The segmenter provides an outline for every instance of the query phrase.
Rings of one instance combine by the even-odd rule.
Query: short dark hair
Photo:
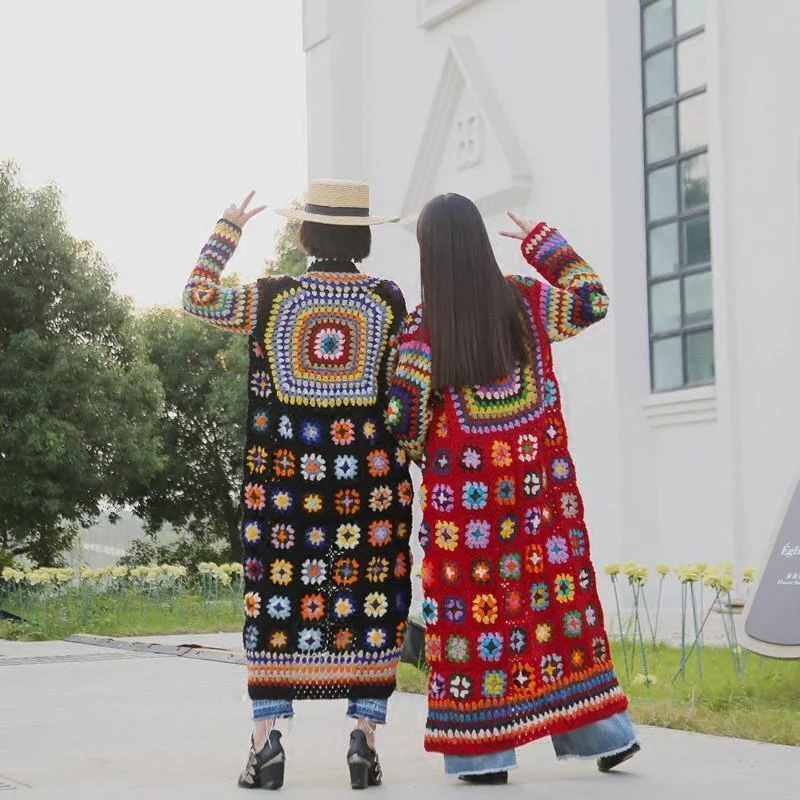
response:
[[[510,374],[517,365],[527,363],[533,350],[534,336],[525,319],[522,295],[503,275],[498,265],[480,212],[470,200],[456,193],[437,196],[425,206],[418,220],[417,235],[419,244],[424,322],[428,332],[432,353],[432,381],[435,388],[485,385]]]
[[[300,244],[305,253],[313,258],[350,260],[358,262],[362,261],[369,256],[371,248],[371,231],[369,226],[334,225],[315,222],[303,221],[300,229],[299,238]]]

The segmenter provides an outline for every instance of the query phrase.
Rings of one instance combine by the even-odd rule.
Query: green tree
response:
[[[297,220],[287,219],[275,235],[275,248],[274,257],[265,261],[265,273],[270,276],[279,274],[296,277],[305,272],[307,265],[307,259],[299,244],[299,233],[301,222]],[[293,202],[291,207],[295,208],[299,207],[299,203]]]
[[[67,230],[57,190],[50,187],[31,192],[21,184],[17,170],[10,164],[0,165],[0,456],[0,550],[13,557],[26,557],[38,564],[55,564],[70,545],[78,529],[96,519],[105,500],[122,505],[131,482],[144,482],[159,465],[159,447],[154,428],[163,399],[155,369],[141,358],[129,302],[114,292],[112,274],[101,255],[88,243],[75,240]]]
[[[155,310],[141,316],[138,325],[148,358],[158,371],[166,402],[158,424],[165,457],[158,474],[131,492],[135,512],[145,521],[148,533],[154,535],[166,522],[174,525],[181,537],[181,547],[171,548],[175,558],[190,563],[198,552],[207,552],[220,542],[225,542],[224,558],[241,557],[240,516],[240,490],[242,474],[248,357],[246,337],[223,331],[176,310]],[[138,549],[147,552],[143,544]]]
[[[178,561],[191,565],[200,560],[241,558],[242,549],[240,529],[242,464],[245,439],[246,390],[248,365],[247,340],[240,335],[222,331],[177,311],[157,310],[140,317],[139,328],[150,361],[157,369],[166,399],[159,425],[166,461],[156,477],[132,490],[134,511],[145,521],[147,537],[134,543],[127,562]],[[265,262],[265,274],[300,275],[306,270],[306,257],[298,244],[299,221],[287,220],[276,235],[274,257]],[[155,539],[159,529],[168,522],[179,532],[177,541],[159,545]],[[239,282],[235,275],[228,275],[222,282],[230,286]]]

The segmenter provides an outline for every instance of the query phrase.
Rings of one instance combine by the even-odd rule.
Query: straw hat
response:
[[[374,225],[398,221],[399,217],[387,217],[369,216],[369,185],[362,182],[342,180],[325,179],[310,181],[305,206],[295,209],[274,209],[277,214],[292,219],[334,225]]]

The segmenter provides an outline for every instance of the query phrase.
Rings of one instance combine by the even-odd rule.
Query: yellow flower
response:
[[[536,626],[535,633],[537,642],[542,643],[548,642],[552,637],[552,628],[549,624],[541,623]]]
[[[9,567],[5,567],[0,574],[5,581],[19,583],[25,579],[25,572]]]
[[[440,520],[435,523],[435,543],[442,549],[448,551],[452,551],[456,550],[459,540],[459,528],[457,524],[449,521]]]
[[[373,628],[368,631],[367,636],[367,640],[369,645],[376,648],[381,646],[384,644],[386,637],[385,633],[379,629]]]
[[[337,536],[336,543],[339,548],[344,549],[353,549],[358,546],[360,539],[360,529],[358,525],[354,524],[341,524],[337,529]]]
[[[286,633],[282,631],[277,631],[272,634],[270,641],[271,647],[274,649],[282,649],[286,646],[288,642],[288,638]]]
[[[52,571],[52,578],[59,584],[64,584],[72,581],[75,575],[74,571],[69,568],[64,568],[60,569],[56,569]]]
[[[128,573],[128,568],[121,566],[110,567],[110,571],[106,573],[111,575],[112,577],[119,578],[127,577]]]
[[[720,578],[719,572],[715,569],[711,568],[712,569],[707,569],[704,575],[704,581],[705,585],[711,588],[717,588]]]
[[[304,500],[304,509],[309,513],[315,513],[321,511],[323,506],[323,502],[322,497],[318,494],[309,494]]]
[[[687,565],[683,565],[675,570],[682,583],[693,583],[698,581],[702,578],[702,573],[698,566],[689,564]]]
[[[484,691],[489,696],[498,696],[505,690],[505,680],[501,672],[497,671],[494,671],[487,673],[484,679]]]
[[[617,562],[607,563],[604,567],[604,572],[610,576],[614,576],[618,575],[621,571],[621,565]]]
[[[719,564],[717,568],[720,574],[729,575],[733,576],[735,568],[733,562],[728,561],[724,561]]]
[[[287,491],[283,490],[276,493],[273,498],[273,503],[276,509],[280,511],[286,511],[292,506],[292,497]]]
[[[293,565],[287,560],[279,559],[271,563],[270,577],[271,581],[276,584],[285,586],[290,584],[292,580],[293,570]]]
[[[659,564],[656,568],[657,574],[663,578],[667,576],[671,571],[669,566],[665,564]]]
[[[625,562],[622,566],[623,573],[628,576],[630,583],[643,585],[647,580],[649,573],[647,566],[634,562]]]
[[[718,585],[719,590],[725,593],[729,593],[733,590],[734,582],[733,576],[729,574],[725,573],[719,576]]]
[[[748,567],[743,569],[742,574],[742,578],[743,582],[747,584],[751,584],[755,581],[756,575],[756,569],[752,567]]]
[[[655,675],[650,674],[646,675],[639,672],[632,680],[632,684],[635,686],[652,686],[656,685],[658,681]]]

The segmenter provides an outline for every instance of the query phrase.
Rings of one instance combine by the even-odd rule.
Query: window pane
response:
[[[714,363],[714,344],[712,331],[704,331],[687,335],[686,349],[687,357],[687,374],[688,382],[693,384],[702,383],[709,383],[713,381],[715,376]]]
[[[680,151],[684,152],[708,145],[707,93],[704,93],[683,101],[678,106]]]
[[[671,273],[677,270],[679,261],[678,252],[679,248],[678,241],[678,228],[676,222],[651,229],[649,236],[650,273],[652,277]]]
[[[673,280],[652,285],[650,289],[650,316],[652,333],[656,334],[681,329],[680,280]]]
[[[705,25],[706,8],[706,4],[705,0],[676,0],[677,31],[679,35],[699,27]]]
[[[677,214],[676,170],[674,164],[651,172],[648,177],[648,203],[649,219],[653,220]]]
[[[689,326],[712,321],[713,296],[712,274],[710,271],[696,275],[688,276],[684,279],[684,325]]]
[[[705,85],[706,81],[706,59],[705,34],[700,34],[679,44],[677,48],[678,70],[678,93],[681,94]]]
[[[672,0],[659,0],[643,10],[644,28],[644,46],[647,50],[665,42],[673,37],[673,23]]]
[[[684,211],[700,206],[708,205],[708,179],[707,156],[703,154],[684,161],[681,165],[681,204]]]
[[[676,152],[674,114],[674,107],[670,106],[646,116],[645,123],[646,141],[647,163],[653,163],[674,156]]]
[[[681,337],[677,336],[652,342],[652,353],[653,388],[657,391],[671,389],[679,387],[683,384],[682,349]]]
[[[684,256],[683,263],[687,266],[710,262],[711,256],[709,217],[703,216],[686,221],[683,225]]]
[[[661,103],[673,97],[675,93],[674,52],[672,48],[645,59],[645,91],[646,103],[648,107]]]

